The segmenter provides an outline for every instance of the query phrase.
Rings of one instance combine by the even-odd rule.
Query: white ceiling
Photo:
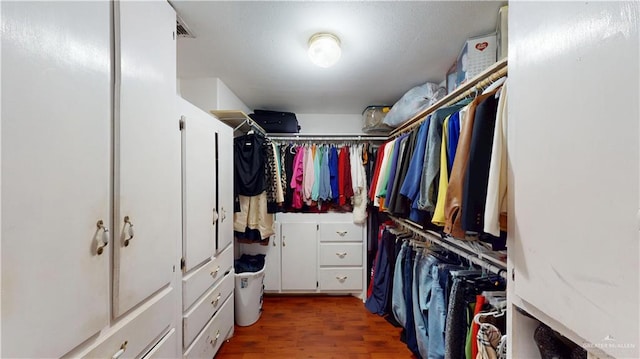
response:
[[[173,0],[171,4],[197,38],[180,38],[178,42],[178,77],[183,78],[219,77],[248,107],[305,113],[359,114],[367,105],[394,104],[409,88],[428,81],[440,83],[468,37],[480,35],[495,31],[498,9],[505,1],[334,1],[195,1]],[[316,32],[330,32],[336,34],[342,41],[342,57],[336,65],[327,69],[317,67],[310,62],[306,53],[308,38]]]

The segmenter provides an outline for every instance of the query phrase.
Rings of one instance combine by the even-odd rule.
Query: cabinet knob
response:
[[[126,349],[128,342],[129,341],[125,341],[121,346],[119,350],[110,358],[114,359],[118,359],[123,355],[126,350]]]
[[[215,345],[217,342],[220,335],[220,330],[217,330],[217,332],[215,338],[214,338],[209,341],[211,345],[215,346]]]
[[[348,254],[345,252],[336,252],[336,254],[339,258],[343,258]]]
[[[339,236],[343,237],[349,232],[345,231],[336,231],[336,232]]]
[[[220,269],[220,267],[219,265],[216,269],[210,272],[211,276],[213,277],[217,276],[218,273]]]
[[[221,293],[219,293],[216,298],[216,299],[211,302],[211,303],[214,307],[217,306],[219,301],[221,297]]]
[[[223,206],[221,209],[220,216],[221,222],[225,222],[223,221],[225,220],[227,216],[226,215],[226,211]]]
[[[216,208],[213,208],[213,220],[212,224],[215,225],[218,220],[219,216],[218,212],[217,212]]]
[[[124,222],[126,237],[124,241],[124,246],[127,247],[130,243],[130,242],[134,237],[134,233],[133,224],[129,216],[125,216],[124,218]]]
[[[347,276],[336,276],[336,279],[341,282],[344,282],[347,278]]]
[[[109,230],[104,224],[103,220],[98,220],[96,224],[97,228],[96,235],[95,233],[94,240],[97,246],[96,251],[97,255],[101,255],[104,251],[104,248],[108,245],[109,241]]]

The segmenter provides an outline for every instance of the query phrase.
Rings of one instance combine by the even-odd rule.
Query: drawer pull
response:
[[[210,272],[212,273],[210,273],[212,277],[216,277],[220,269],[220,266],[219,266],[214,270]]]
[[[212,224],[215,225],[216,225],[217,220],[218,222],[219,215],[216,209],[217,208],[213,208],[213,219]]]
[[[221,222],[225,222],[223,221],[225,220],[227,216],[226,215],[226,211],[223,206],[221,209],[220,216]]]
[[[342,283],[343,282],[347,279],[347,276],[336,276],[336,279]]]
[[[127,237],[124,241],[124,246],[127,247],[130,243],[130,242],[134,237],[134,233],[133,224],[131,221],[129,216],[125,216],[124,218],[125,228],[128,224],[128,229],[126,233]]]
[[[119,350],[112,356],[112,359],[118,359],[123,355],[126,350],[126,349],[128,342],[129,341],[125,341],[121,346]]]
[[[214,307],[217,306],[219,301],[221,297],[221,293],[219,293],[216,298],[216,299],[211,302],[211,303]]]
[[[220,334],[220,330],[218,330],[214,339],[211,339],[210,342],[211,345],[215,346],[219,338]]]
[[[283,234],[282,239],[282,247],[285,247],[286,245],[285,240],[286,238]]]
[[[348,254],[345,252],[336,252],[336,254],[339,258],[343,258]]]
[[[336,232],[339,236],[343,237],[349,232],[345,231],[336,231]]]
[[[109,241],[109,230],[104,224],[103,220],[99,220],[96,224],[98,229],[94,238],[97,244],[96,251],[97,255],[101,255],[104,251],[104,248],[108,245]],[[102,233],[100,236],[100,231]]]

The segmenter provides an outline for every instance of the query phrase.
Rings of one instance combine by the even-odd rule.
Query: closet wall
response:
[[[514,310],[518,306],[596,355],[638,359],[640,353],[638,269],[640,265],[638,232],[640,115],[638,107],[640,73],[638,52],[640,5],[636,2],[554,2],[541,6],[537,3],[511,2],[509,12],[509,235],[510,319],[511,357],[522,358],[537,355],[532,335],[537,323]]]

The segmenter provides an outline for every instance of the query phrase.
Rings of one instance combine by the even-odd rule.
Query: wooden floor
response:
[[[400,329],[394,327],[381,317],[367,311],[361,300],[353,297],[282,297],[264,296],[262,317],[250,327],[235,327],[235,333],[229,342],[224,343],[215,358],[220,359],[295,358],[349,359],[392,359],[415,358],[400,340]]]

